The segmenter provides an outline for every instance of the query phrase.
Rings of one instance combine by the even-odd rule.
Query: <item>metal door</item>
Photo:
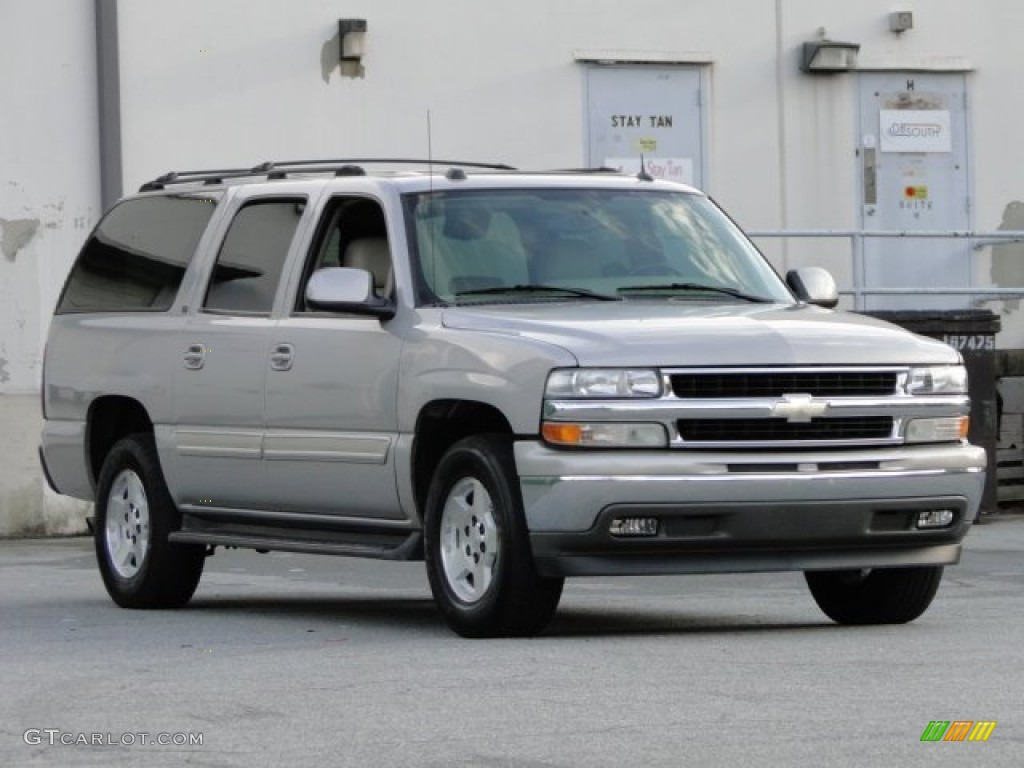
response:
[[[401,518],[395,470],[395,446],[398,435],[396,405],[402,342],[391,323],[373,317],[318,312],[295,308],[275,325],[266,388],[264,461],[267,485],[266,500],[269,507],[283,512],[325,514],[353,518]],[[307,257],[307,275],[324,266],[368,267],[359,257],[372,244],[387,246],[386,218],[378,200],[344,195],[329,199],[322,215],[322,224]],[[375,271],[382,294],[390,291],[389,265],[379,263],[379,251]]]
[[[970,191],[965,78],[962,73],[874,73],[859,76],[861,227],[867,231],[964,231],[970,229]],[[870,309],[914,309],[966,307],[966,296],[913,294],[918,288],[969,287],[971,280],[969,244],[960,238],[866,238],[865,243],[865,288],[907,288],[907,295],[868,295],[866,305]]]
[[[638,65],[628,66],[595,65],[588,68],[586,79],[587,123],[587,160],[590,167],[604,166],[638,172],[642,155],[649,174],[656,177],[701,186],[705,183],[704,162],[704,123],[702,111],[702,72],[701,68]]]
[[[262,198],[243,189],[235,196],[242,201],[226,233],[210,273],[201,308],[189,316],[182,332],[174,384],[175,402],[174,418],[178,463],[177,503],[211,507],[260,509],[265,503],[263,453],[265,390],[272,329],[276,326],[271,314],[281,272],[305,208],[305,198]]]
[[[395,471],[394,445],[397,438],[396,398],[401,341],[377,319],[368,317],[300,315],[284,318],[275,326],[270,369],[267,379],[265,464],[267,487],[265,496],[268,507],[283,511],[370,518],[400,518]]]
[[[265,317],[229,317],[199,314],[189,318],[180,336],[178,367],[175,374],[175,437],[178,459],[177,503],[221,508],[234,507],[259,508],[263,501],[264,484],[261,457],[266,359],[272,321]]]

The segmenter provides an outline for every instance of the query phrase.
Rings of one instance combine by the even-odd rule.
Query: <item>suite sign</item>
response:
[[[950,112],[946,110],[880,110],[880,151],[885,152],[917,152],[948,153],[952,151],[952,142],[950,126]]]

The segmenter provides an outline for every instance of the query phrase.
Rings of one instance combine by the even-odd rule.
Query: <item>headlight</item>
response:
[[[911,395],[957,394],[965,394],[967,390],[967,376],[966,369],[962,366],[932,366],[910,369],[906,385],[907,393]]]
[[[566,369],[552,371],[548,378],[545,395],[550,398],[649,398],[658,397],[661,393],[661,380],[657,371],[646,369],[585,369]]]

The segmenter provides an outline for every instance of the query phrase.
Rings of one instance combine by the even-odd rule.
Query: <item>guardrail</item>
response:
[[[967,258],[971,259],[974,252],[990,246],[1016,242],[1024,242],[1024,231],[1004,231],[984,232],[962,231],[879,231],[830,229],[826,230],[751,230],[746,233],[753,239],[764,238],[787,239],[844,239],[849,240],[853,282],[851,288],[840,290],[840,294],[853,296],[855,310],[865,310],[865,297],[869,295],[946,295],[991,298],[1024,298],[1024,287],[963,287],[881,288],[867,287],[865,256],[865,242],[869,239],[925,239],[966,240],[969,246]]]

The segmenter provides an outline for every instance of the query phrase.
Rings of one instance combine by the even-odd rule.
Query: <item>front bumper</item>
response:
[[[514,448],[537,570],[546,575],[689,573],[889,567],[957,563],[961,542],[976,515],[984,484],[985,456],[983,448],[962,444],[809,453],[692,453],[680,451],[560,451],[533,441],[520,441]],[[612,518],[633,516],[659,518],[659,535],[647,538],[614,537],[608,531]],[[955,521],[947,528],[920,531],[913,525],[920,510],[953,509]]]

